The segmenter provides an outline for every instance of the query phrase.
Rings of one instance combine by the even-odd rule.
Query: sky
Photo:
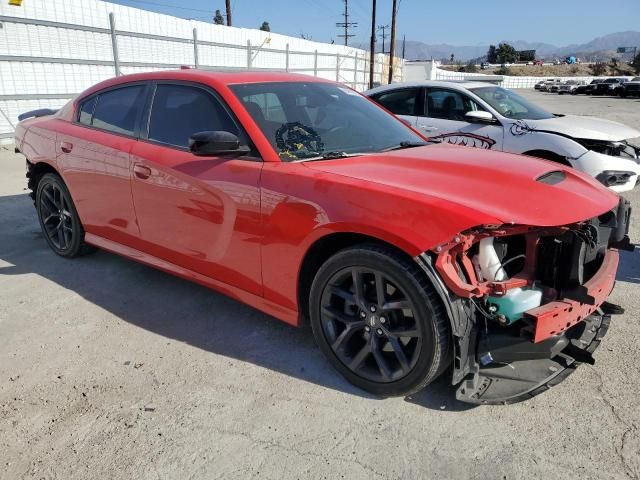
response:
[[[455,45],[485,45],[505,40],[521,40],[549,43],[558,46],[587,42],[596,37],[619,31],[640,30],[640,0],[399,0],[398,27],[399,38],[406,34],[407,39],[433,44],[444,43]],[[233,26],[258,28],[264,21],[268,21],[272,32],[293,36],[304,34],[316,41],[343,43],[335,23],[343,21],[344,0],[231,0]],[[109,0],[112,2],[176,16],[211,22],[215,8],[225,12],[225,0]],[[350,21],[359,23],[353,32],[356,36],[350,39],[350,43],[368,44],[371,28],[371,0],[349,0]],[[392,0],[377,0],[377,25],[390,24]]]

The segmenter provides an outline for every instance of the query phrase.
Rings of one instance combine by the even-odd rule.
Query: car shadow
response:
[[[631,283],[640,283],[640,247],[636,247],[632,252],[626,251],[620,251],[620,260],[616,280],[619,281]]]
[[[30,274],[38,275],[74,292],[93,304],[110,312],[122,320],[154,333],[213,353],[260,366],[306,381],[349,394],[373,400],[377,398],[351,385],[334,371],[315,344],[309,328],[295,328],[209,289],[104,251],[70,260],[59,257],[51,252],[41,232],[32,202],[27,194],[0,197],[0,209],[3,227],[0,231],[0,277]],[[444,376],[422,392],[406,399],[410,402],[430,409],[456,411],[474,407],[455,400],[454,389]]]

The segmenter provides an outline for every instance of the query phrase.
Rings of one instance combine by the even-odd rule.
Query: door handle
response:
[[[420,126],[420,128],[425,131],[427,131],[429,132],[438,130],[438,128],[434,126],[425,126],[424,125]]]
[[[71,153],[71,152],[73,148],[73,144],[69,142],[65,141],[62,141],[60,145],[62,152],[67,153]]]
[[[143,165],[138,164],[134,164],[134,172],[137,177],[141,179],[148,179],[151,175],[152,172],[151,169]]]

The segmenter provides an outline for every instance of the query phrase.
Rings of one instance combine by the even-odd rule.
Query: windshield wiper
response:
[[[418,147],[427,145],[427,143],[425,142],[409,141],[403,141],[396,145],[381,150],[381,152],[387,152],[391,151],[404,149]]]
[[[330,151],[314,157],[304,158],[295,161],[297,162],[301,162],[322,160],[337,159],[342,158],[346,158],[363,155],[363,153],[356,153],[350,154],[343,151]]]

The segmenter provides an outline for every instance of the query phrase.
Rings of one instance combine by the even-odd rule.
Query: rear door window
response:
[[[135,85],[107,91],[98,95],[91,123],[92,126],[112,132],[121,134],[132,135],[135,130],[137,120],[144,107],[145,89],[145,85]]]
[[[414,116],[420,114],[416,110],[420,88],[402,88],[404,89],[395,90],[388,92],[384,92],[373,97],[376,102],[383,106],[388,110],[397,115],[403,115]]]

